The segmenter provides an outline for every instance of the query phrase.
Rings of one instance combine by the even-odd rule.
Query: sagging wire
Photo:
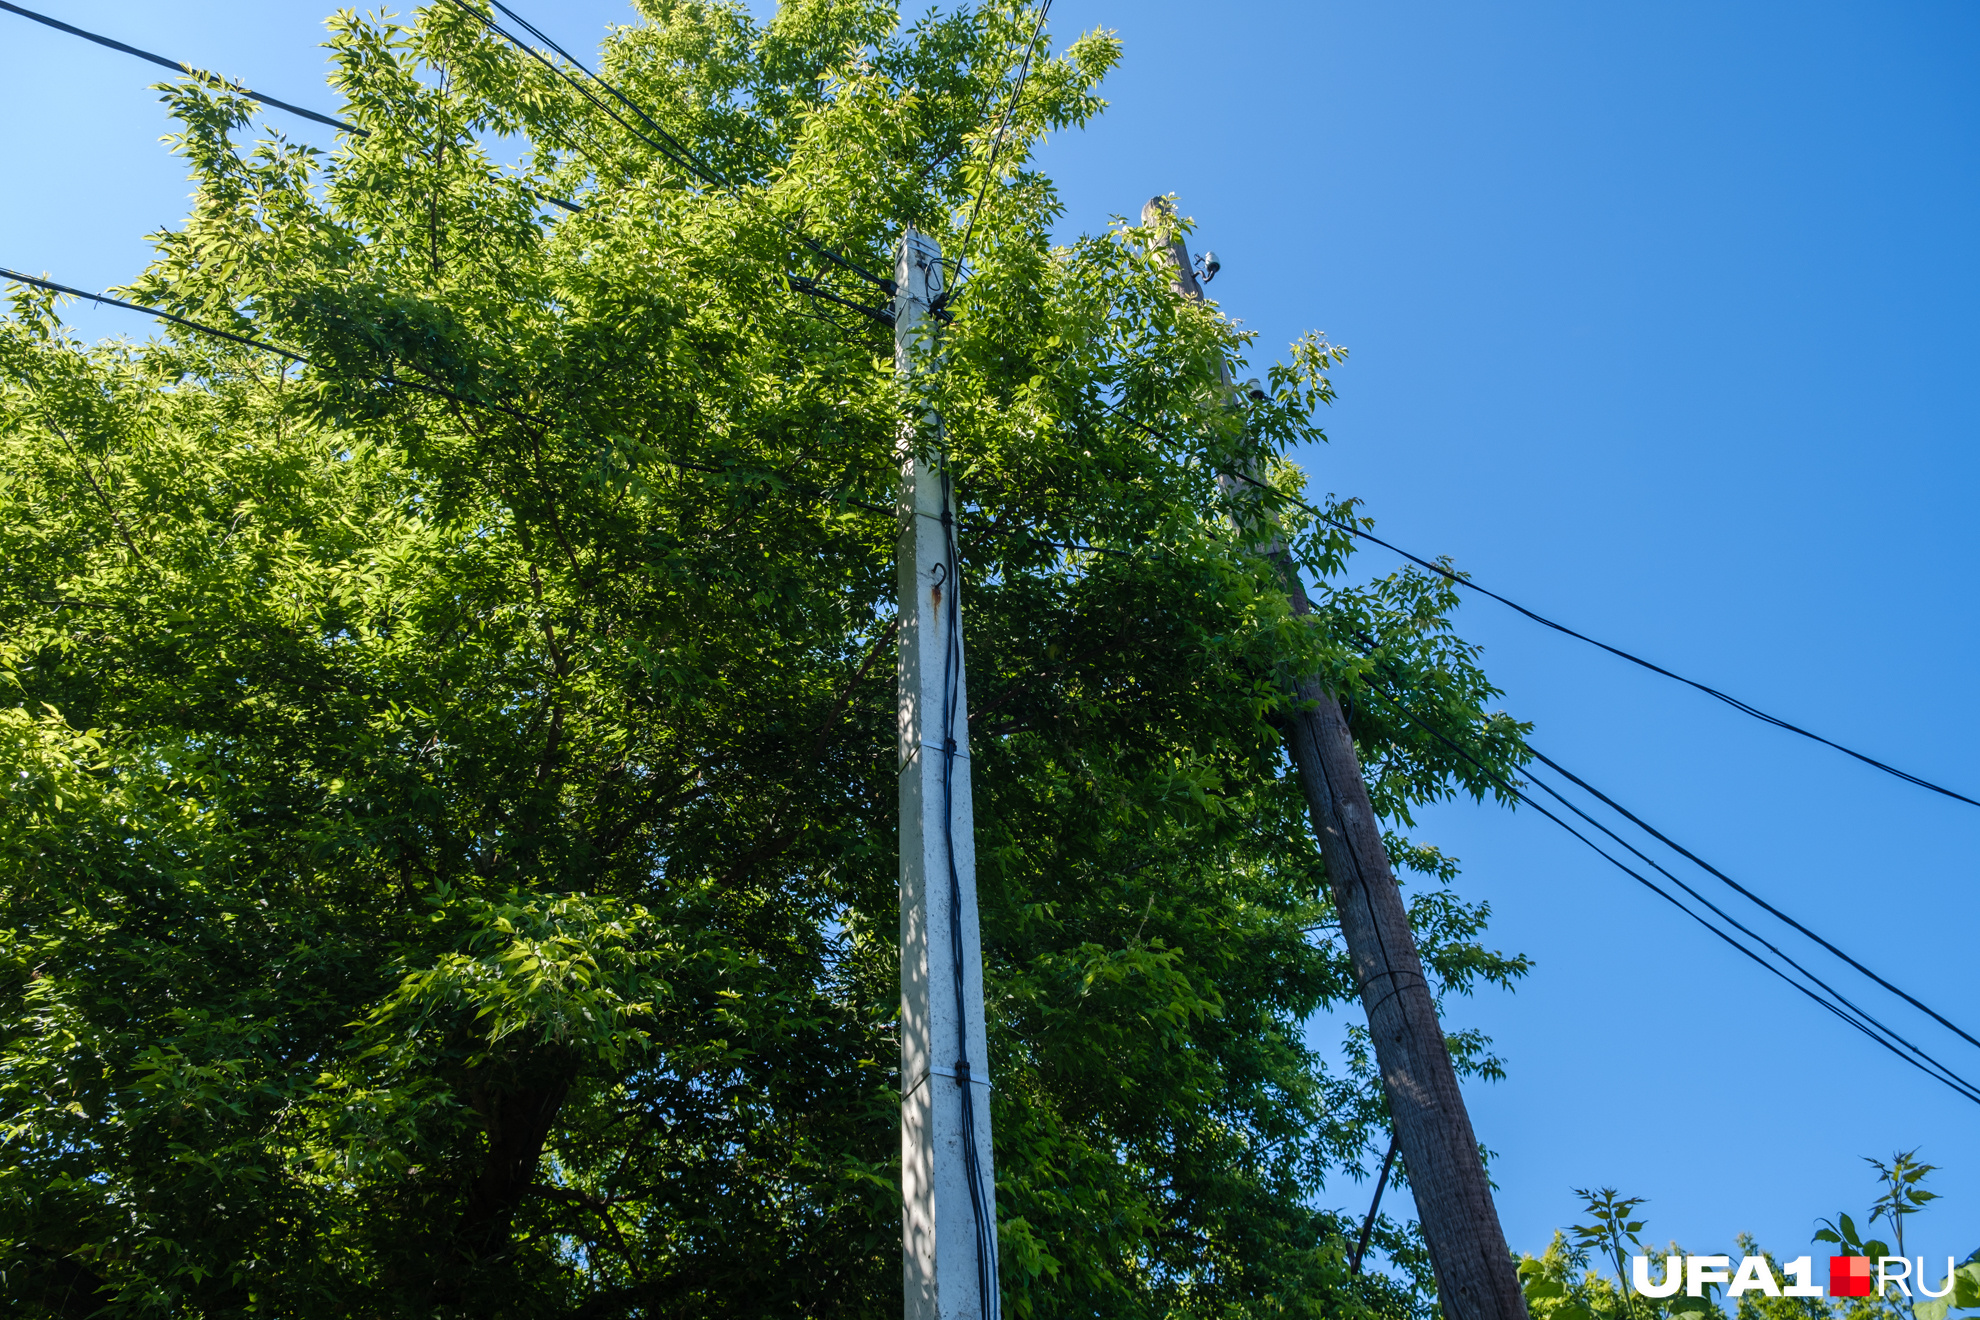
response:
[[[337,119],[260,93],[231,80],[195,67],[75,26],[4,0],[0,0],[0,8],[49,27],[111,49],[131,55],[193,78],[209,85],[223,88],[327,126],[361,136],[367,135],[369,131]]]
[[[1566,799],[1528,771],[1522,772],[1538,787],[1655,869],[1703,906],[1780,957],[1812,984],[1804,985],[1651,880],[1629,866],[1523,791],[1517,783],[1479,760],[1436,725],[1378,683],[1368,683],[1367,690],[1383,698],[1407,720],[1458,755],[1514,797],[1539,812],[1616,867],[1752,961],[1909,1064],[1969,1100],[1980,1103],[1980,1086],[1976,1086],[1861,1008],[1821,978],[1807,970]]]
[[[785,278],[792,291],[802,295],[825,300],[852,310],[884,326],[891,328],[896,324],[893,311],[874,307],[846,298],[806,277],[786,274]]]
[[[995,177],[995,165],[1009,120],[1018,102],[1031,67],[1034,54],[1053,1],[1043,0],[1021,63],[1018,79],[1000,115],[991,145],[984,182],[973,205],[965,234],[956,259],[956,283],[960,285],[979,214]],[[947,289],[942,300],[946,301]]]
[[[488,0],[497,9],[543,43],[650,127],[653,137],[632,125],[589,89],[544,54],[506,29],[467,0],[449,0],[455,7],[475,18],[496,36],[538,61],[630,134],[699,180],[732,196],[746,197],[766,206],[767,217],[791,240],[892,296],[895,285],[767,211],[767,206],[752,190],[740,188],[703,161],[618,88],[595,73],[540,30],[499,0]]]
[[[262,340],[204,324],[166,310],[138,304],[0,267],[0,280],[10,280],[66,296],[142,314],[257,351],[263,351],[306,366],[316,365],[301,353]],[[988,522],[958,520],[969,531],[1016,540],[1035,547],[1067,553],[1130,558],[1139,557],[1137,551],[1039,536],[1027,529]],[[475,408],[492,409],[519,421],[545,428],[553,427],[552,420],[490,400],[473,398],[441,387],[388,375],[376,378],[383,386],[408,389]],[[787,484],[790,493],[812,501],[856,509],[893,520],[899,515],[894,507],[852,498],[845,493]],[[662,457],[655,460],[679,471],[718,476],[734,475],[732,469]]]
[[[4,0],[0,0],[0,8],[63,32],[187,75],[204,84],[241,95],[358,137],[369,137],[370,130],[327,115],[274,98],[219,75],[72,25]],[[539,200],[575,214],[586,209],[580,204],[525,185],[530,194]]]
[[[1448,567],[1413,554],[1352,523],[1341,520],[1307,502],[1261,482],[1247,474],[1233,472],[1224,474],[1247,482],[1333,527],[1382,547],[1455,584],[1488,597],[1543,626],[1593,646],[1650,671],[1700,691],[1759,721],[1820,743],[1900,780],[1969,805],[1980,807],[1979,800],[1893,766],[1760,709],[1721,690],[1675,672],[1553,620],[1483,586]]]

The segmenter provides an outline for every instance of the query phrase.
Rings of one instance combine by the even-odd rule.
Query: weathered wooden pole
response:
[[[1310,676],[1294,683],[1298,707],[1285,723],[1285,745],[1298,772],[1368,1022],[1395,1136],[1437,1279],[1440,1303],[1447,1320],[1528,1320],[1524,1300],[1400,892],[1387,856],[1346,719],[1335,695]],[[1268,532],[1257,549],[1277,563],[1295,614],[1310,614],[1310,604],[1284,542]],[[1200,300],[1202,292],[1180,233],[1174,233],[1168,242],[1179,294]],[[1142,212],[1144,226],[1172,218],[1166,198],[1152,198]]]
[[[998,1320],[996,1227],[983,998],[954,501],[939,417],[905,425],[899,450],[898,641],[902,1167],[905,1320]],[[940,249],[930,237],[909,229],[896,252],[896,371],[907,377],[936,368],[936,323],[929,309],[944,288]]]

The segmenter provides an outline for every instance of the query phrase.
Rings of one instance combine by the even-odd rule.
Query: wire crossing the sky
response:
[[[0,0],[0,8],[61,31],[192,77],[210,86],[220,87],[358,137],[369,137],[370,130],[266,95],[221,76],[66,23],[17,5],[8,0]],[[530,194],[540,200],[575,214],[585,209],[579,204],[529,187]]]
[[[1675,672],[1539,614],[1445,566],[1417,556],[1352,523],[1341,520],[1307,502],[1286,494],[1243,473],[1229,473],[1312,515],[1332,527],[1376,544],[1445,579],[1488,597],[1546,627],[1596,647],[1629,662],[1704,693],[1760,721],[1830,747],[1891,776],[1965,804],[1980,807],[1980,800],[1910,773],[1771,714],[1721,690]]]
[[[1643,830],[1773,916],[1791,927],[1886,990],[1924,1012],[1969,1043],[1980,1047],[1979,1039],[1857,961],[1848,954],[1711,865],[1530,745],[1534,757],[1565,777]]]
[[[219,86],[324,125],[361,136],[367,135],[369,131],[338,119],[266,95],[220,76],[58,20],[25,8],[6,0],[0,0],[0,8],[57,30],[142,59],[209,84]]]
[[[197,322],[172,312],[65,285],[0,266],[0,280],[9,280],[60,294],[161,319],[200,334],[222,339],[253,350],[267,352],[308,367],[316,365],[300,353],[268,342]],[[1033,546],[1071,553],[1088,553],[1132,559],[1137,551],[1044,538],[1024,527],[959,518],[957,524],[973,532],[1019,541]],[[391,376],[380,376],[377,382],[388,387],[405,388],[472,407],[492,409],[519,421],[547,428],[555,424],[549,419],[489,399],[466,396],[442,387]],[[893,520],[897,517],[896,507],[857,499],[841,492],[799,486],[784,482],[784,489],[800,498],[854,508]],[[736,469],[661,457],[656,461],[680,471],[719,476],[733,476]]]
[[[1369,683],[1366,689],[1388,701],[1404,718],[1458,755],[1518,800],[1539,812],[1627,875],[1675,907],[1723,941],[1901,1059],[1968,1100],[1980,1105],[1980,1089],[1927,1051],[1915,1045],[1858,1006],[1822,978],[1810,972],[1714,904],[1528,772],[1532,782],[1676,884],[1685,893],[1773,953],[1808,980],[1803,983],[1611,853],[1522,790],[1517,783],[1489,767],[1402,700],[1378,684]],[[1943,1023],[1942,1016],[1906,995],[1902,996]],[[1767,909],[1799,929],[1805,929],[1773,909]]]
[[[568,51],[499,0],[489,0],[493,7],[530,33],[640,119],[651,131],[652,136],[634,126],[553,60],[515,35],[467,0],[449,0],[457,8],[476,19],[492,33],[535,60],[564,81],[586,101],[603,112],[628,133],[694,177],[730,195],[754,197],[753,191],[739,188],[696,155],[625,94],[575,58]],[[841,268],[892,295],[895,291],[893,281],[874,274],[858,263],[801,232],[773,214],[770,220],[794,241]]]
[[[1030,71],[1035,50],[1051,8],[1052,0],[1043,0],[1022,60],[1015,86],[1000,115],[992,141],[983,184],[975,200],[956,261],[957,281],[961,280],[980,210],[995,179],[995,167],[1006,127],[1019,101]]]

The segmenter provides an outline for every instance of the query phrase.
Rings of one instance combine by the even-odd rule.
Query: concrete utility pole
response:
[[[996,1320],[1000,1312],[987,1057],[977,903],[954,501],[939,418],[930,415],[923,426],[906,425],[900,442],[898,689],[899,733],[902,1163],[905,1320]],[[945,286],[940,250],[932,238],[909,229],[896,255],[896,367],[905,378],[936,367],[936,327],[929,309]]]
[[[1355,978],[1359,985],[1394,1130],[1437,1279],[1441,1307],[1448,1320],[1527,1320],[1526,1308],[1404,905],[1386,854],[1345,716],[1335,695],[1311,677],[1294,684],[1301,706],[1284,727],[1288,751],[1299,772]],[[1288,551],[1276,534],[1267,534],[1257,550],[1277,562],[1295,614],[1310,614],[1310,604]],[[1203,295],[1179,233],[1168,244],[1179,294],[1199,300]],[[1142,210],[1144,226],[1172,215],[1166,199],[1154,198]]]

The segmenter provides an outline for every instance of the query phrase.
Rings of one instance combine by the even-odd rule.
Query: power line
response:
[[[197,322],[166,310],[137,304],[0,267],[0,280],[10,280],[65,295],[161,319],[203,335],[219,338],[254,350],[267,352],[306,366],[315,366],[304,354],[268,342]],[[958,518],[958,524],[973,532],[1010,539],[1053,550],[1127,558],[1136,557],[1137,551],[1073,541],[1060,541],[1036,535],[1026,528]],[[473,398],[441,387],[387,375],[377,378],[386,386],[404,388],[478,408],[488,408],[532,425],[551,427],[551,420],[491,400]],[[809,500],[856,508],[892,519],[899,513],[894,507],[851,498],[842,493],[786,484],[788,491]],[[730,475],[731,469],[661,457],[658,461],[677,470],[717,476]]]
[[[368,131],[343,121],[266,95],[207,71],[69,24],[25,8],[6,0],[0,0],[0,8],[63,32],[142,59],[209,84],[219,86],[327,126],[362,136],[368,135]]]
[[[268,342],[196,322],[172,312],[81,290],[49,280],[0,267],[0,279],[12,280],[61,294],[140,313],[168,321],[199,333],[224,339],[249,348],[274,354],[303,365],[315,365],[303,354]],[[477,399],[442,387],[383,374],[376,379],[390,388],[403,388],[470,406],[495,410],[517,420],[544,427],[554,425],[549,420],[489,399]],[[700,467],[675,460],[661,460],[677,468],[719,473],[721,469]]]
[[[684,152],[677,154],[671,138],[663,133],[664,141],[650,137],[629,123],[608,105],[545,55],[503,28],[491,17],[463,0],[451,0],[455,7],[477,20],[491,31],[540,63],[553,74],[561,78],[589,103],[602,110],[626,131],[684,170],[705,180],[709,177]]]
[[[499,0],[489,0],[493,6],[547,46],[560,57],[578,69],[639,118],[679,155],[679,162],[699,175],[705,181],[732,194],[738,191],[732,182],[689,150],[680,140],[661,125],[645,110],[614,85],[594,72],[548,35]],[[891,281],[875,275],[857,263],[777,219],[779,226],[787,235],[817,254],[891,294],[895,291]],[[489,22],[490,28],[521,49],[529,49],[510,35]],[[452,0],[456,5],[480,15],[460,0]],[[598,104],[595,98],[585,93],[588,99]],[[529,51],[540,59],[540,53]]]
[[[1532,772],[1529,766],[1522,771],[1528,780],[1576,815],[1678,886],[1687,895],[1740,932],[1758,943],[1807,980],[1818,986],[1858,1017],[1934,1069],[1938,1069],[1980,1098],[1980,1089],[1943,1065],[1912,1042],[1817,976],[1777,946],[1709,900],[1669,870],[1599,821]]]
[[[1477,768],[1511,794],[1540,813],[1616,867],[1672,905],[1745,956],[1909,1064],[1968,1099],[1980,1104],[1980,1090],[1924,1051],[1911,1047],[1919,1057],[1914,1058],[1892,1040],[1904,1040],[1865,1013],[1861,1021],[1844,1007],[1849,1001],[1819,977],[1803,972],[1822,991],[1834,997],[1833,1001],[1798,981],[1616,857],[1520,789],[1517,784],[1486,765],[1402,701],[1378,685],[1370,684],[1368,690],[1379,694],[1396,706],[1406,718]],[[1698,897],[1689,887],[1671,877],[1680,887]],[[1743,931],[1747,928],[1727,917],[1728,921]],[[1719,913],[1708,900],[1698,899]],[[1616,836],[1597,823],[1597,828]]]
[[[1469,581],[1446,567],[1420,558],[1244,473],[1219,470],[1222,475],[1234,477],[1299,508],[1330,525],[1376,543],[1457,584],[1475,589],[1543,624],[1715,696],[1756,717],[1835,748],[1908,781],[1980,807],[1979,802],[1903,772],[1770,715],[1732,697],[1572,630]],[[1754,939],[1865,1020],[1859,1023],[1838,1007],[1819,998],[1741,945],[1742,951],[1911,1063],[1980,1103],[1980,1090],[1883,1024],[1773,945],[1727,914],[1660,865],[1528,772],[1535,784],[1671,880],[1693,898]],[[1970,1043],[1980,1046],[1978,1039],[1674,841],[1572,773],[1530,747],[1533,755],[1743,896]],[[1410,719],[1518,797],[1723,938],[1731,939],[1665,892],[1618,861],[1460,747],[1378,685],[1370,684],[1368,689],[1388,698]],[[1160,434],[1136,419],[1116,414],[1150,435]],[[1890,1043],[1894,1040],[1920,1057],[1918,1062]]]
[[[1035,50],[1051,8],[1052,0],[1044,0],[1023,57],[1018,78],[1001,114],[992,141],[984,182],[976,198],[956,261],[957,280],[960,285],[978,215],[995,178],[994,170],[1006,127],[1019,99],[1028,76]]]
[[[457,8],[476,19],[498,37],[542,64],[592,105],[602,111],[627,132],[696,178],[733,196],[749,197],[767,208],[749,189],[740,189],[703,161],[615,86],[592,71],[545,34],[498,0],[489,0],[494,7],[531,33],[643,121],[658,138],[633,126],[583,84],[549,58],[465,0],[449,0]],[[876,275],[858,263],[814,239],[772,214],[769,218],[788,237],[832,263],[893,295],[894,282]]]
[[[1529,609],[1512,600],[1478,584],[1454,570],[1411,553],[1351,523],[1343,521],[1305,501],[1289,495],[1244,473],[1223,474],[1243,480],[1306,512],[1333,527],[1372,542],[1460,586],[1478,592],[1551,629],[1594,646],[1638,666],[1698,690],[1764,723],[1818,742],[1906,782],[1969,805],[1980,807],[1980,801],[1898,768],[1766,712],[1719,689],[1684,676],[1631,653],[1591,637]]]
[[[1785,923],[1891,993],[1898,996],[1971,1044],[1980,1047],[1980,1040],[1854,959],[1842,950],[1705,861],[1539,751],[1529,746],[1535,757],[1607,805],[1646,832],[1773,916]]]
[[[491,0],[495,7],[555,51],[643,121],[657,138],[633,126],[589,89],[541,53],[463,0],[450,1],[510,44],[534,58],[636,138],[699,179],[733,194],[739,191],[612,84],[597,75],[539,29],[498,0]],[[368,129],[258,92],[221,76],[56,19],[5,0],[0,0],[0,8],[63,32],[118,51],[360,137],[370,136]],[[771,221],[795,242],[842,269],[892,294],[893,283],[774,216]],[[540,200],[574,214],[585,210],[582,204],[532,188],[528,191]],[[834,300],[872,316],[871,309],[833,296],[814,285],[801,292]]]
[[[704,180],[726,189],[732,186],[726,179],[691,152],[642,108],[572,55],[553,39],[499,0],[490,0],[494,7],[600,86],[622,105],[636,115],[657,135],[683,157]],[[469,8],[456,0],[457,7]]]
[[[0,267],[0,277],[53,292],[140,313],[168,321],[203,334],[219,337],[250,348],[275,354],[295,362],[307,364],[307,359],[295,352],[266,342],[195,322],[171,312],[124,301],[102,294],[92,293],[45,279]]]
[[[217,86],[359,137],[369,137],[370,130],[260,93],[219,75],[74,26],[24,8],[7,0],[0,0],[0,9],[12,12],[60,31],[148,61],[165,68],[180,72],[211,86]],[[531,196],[571,213],[578,213],[584,209],[581,204],[528,187]]]

